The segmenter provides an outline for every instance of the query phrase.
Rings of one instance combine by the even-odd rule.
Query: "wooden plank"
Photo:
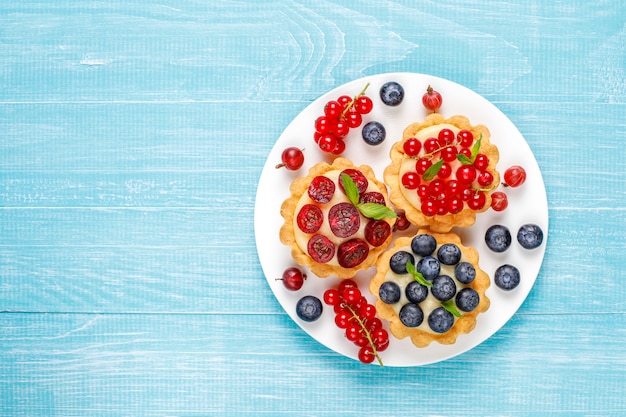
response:
[[[225,416],[256,415],[288,416],[297,415],[335,416],[340,407],[343,415],[408,415],[419,411],[420,415],[446,415],[483,416],[488,415],[617,416],[626,412],[626,402],[622,390],[626,368],[622,348],[624,332],[597,332],[608,321],[619,323],[626,319],[624,314],[518,315],[495,336],[471,351],[445,362],[418,368],[383,368],[363,365],[333,353],[307,336],[284,315],[251,315],[35,314],[6,314],[0,314],[0,353],[0,385],[5,401],[0,404],[0,414],[16,416],[37,415],[93,416],[124,415],[164,416],[169,415],[206,415]],[[536,337],[549,332],[551,338]]]
[[[203,4],[182,0],[171,6],[126,2],[99,7],[42,1],[30,3],[7,3],[0,6],[0,26],[4,28],[4,54],[13,58],[4,61],[4,88],[0,94],[5,100],[31,102],[238,100],[312,99],[332,87],[367,74],[412,70],[441,76],[463,84],[493,99],[531,101],[560,100],[624,102],[626,91],[615,82],[622,67],[619,52],[624,39],[623,28],[625,13],[620,0],[569,4],[539,2],[530,6],[525,3],[418,3],[396,2],[389,4],[362,2],[340,7],[321,2],[270,4],[247,1],[236,4],[220,1]],[[573,60],[566,70],[557,56]]]
[[[251,207],[235,210],[210,207],[206,209],[57,209],[1,210],[4,231],[0,237],[0,274],[4,290],[0,294],[1,306],[12,311],[129,311],[146,312],[161,308],[165,311],[206,312],[240,311],[239,300],[256,312],[276,311],[277,306],[269,293],[255,253]],[[624,312],[622,276],[626,217],[626,210],[590,210],[560,210],[552,216],[546,257],[535,288],[523,308],[535,313],[601,313]],[[242,234],[230,233],[234,228]]]

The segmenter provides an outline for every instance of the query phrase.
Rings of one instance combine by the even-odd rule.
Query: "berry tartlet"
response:
[[[443,344],[454,344],[459,335],[469,333],[475,328],[477,315],[488,310],[490,301],[484,293],[490,285],[490,278],[478,265],[478,253],[474,248],[463,246],[458,235],[451,233],[434,233],[426,229],[420,229],[415,236],[397,238],[393,246],[380,257],[377,263],[377,273],[370,282],[370,292],[377,297],[376,308],[379,317],[390,322],[390,332],[398,339],[409,337],[416,347],[425,347],[434,341]]]
[[[377,180],[371,167],[364,165],[356,167],[349,159],[339,157],[331,165],[325,162],[318,163],[310,169],[307,176],[295,179],[290,186],[291,196],[281,204],[281,215],[284,219],[284,223],[280,230],[280,239],[282,243],[291,247],[293,259],[299,264],[308,267],[317,277],[326,277],[334,275],[340,278],[351,278],[357,272],[373,266],[382,252],[390,246],[396,214],[388,204],[387,190],[385,184]]]
[[[490,142],[490,132],[485,125],[472,125],[466,117],[458,115],[447,119],[436,112],[426,117],[423,122],[414,123],[405,128],[402,140],[395,143],[390,150],[391,164],[384,170],[384,179],[390,190],[390,200],[399,209],[404,210],[408,220],[419,227],[429,227],[433,232],[447,233],[454,227],[465,227],[474,225],[476,214],[487,210],[491,203],[491,193],[500,183],[500,175],[496,168],[499,157],[498,148]]]

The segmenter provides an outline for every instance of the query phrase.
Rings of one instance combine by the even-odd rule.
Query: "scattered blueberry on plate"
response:
[[[365,142],[369,145],[375,146],[381,144],[385,140],[386,136],[386,131],[383,125],[379,122],[375,121],[371,121],[364,125],[362,132],[362,136]]]
[[[502,289],[508,291],[512,290],[518,286],[520,282],[520,274],[519,270],[515,267],[509,264],[505,264],[497,268],[494,275],[494,281],[497,286]]]
[[[323,310],[323,306],[320,300],[316,297],[311,295],[307,295],[299,299],[296,305],[296,313],[301,320],[308,322],[312,322],[318,319],[321,315]]]
[[[538,225],[534,224],[525,224],[520,227],[517,234],[517,239],[521,246],[526,249],[534,249],[538,247],[542,244],[543,240],[543,231]]]
[[[402,86],[398,83],[394,81],[390,81],[382,85],[380,92],[380,97],[383,103],[390,106],[396,106],[400,104],[403,100],[404,96],[404,90]]]
[[[489,249],[495,252],[500,253],[505,251],[511,246],[512,238],[509,230],[506,226],[500,225],[493,225],[486,230],[485,237],[485,242]]]

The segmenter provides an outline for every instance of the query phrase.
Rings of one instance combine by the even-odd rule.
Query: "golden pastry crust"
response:
[[[374,172],[370,166],[366,165],[355,166],[349,159],[339,157],[334,160],[332,164],[321,162],[311,167],[306,177],[296,178],[290,186],[290,196],[281,204],[281,215],[284,219],[284,223],[280,230],[279,236],[282,243],[291,247],[292,257],[299,265],[308,267],[316,275],[323,278],[333,275],[343,279],[353,277],[359,271],[367,269],[374,265],[379,257],[391,243],[392,237],[391,233],[381,246],[370,246],[369,254],[365,260],[353,268],[347,268],[329,263],[318,263],[297,244],[295,233],[294,219],[301,196],[306,193],[311,182],[315,177],[335,170],[356,169],[362,172],[369,181],[377,186],[388,204],[388,196],[387,189],[384,183],[376,179]],[[384,219],[392,228],[396,219]]]
[[[452,328],[443,334],[433,333],[416,328],[408,328],[401,322],[398,314],[391,305],[380,300],[379,293],[380,286],[385,282],[390,259],[395,252],[401,248],[411,245],[412,237],[401,237],[394,242],[394,246],[384,253],[377,262],[377,273],[370,282],[369,288],[371,293],[377,297],[376,306],[378,317],[390,321],[390,332],[398,339],[409,337],[416,347],[425,347],[434,342],[442,344],[454,344],[459,335],[471,332],[475,328],[477,315],[488,310],[490,302],[485,292],[490,285],[489,277],[478,265],[478,253],[474,248],[463,246],[458,235],[451,233],[442,234],[434,233],[427,229],[422,229],[417,232],[416,236],[420,234],[431,234],[436,240],[438,245],[449,243],[455,244],[460,248],[465,260],[473,265],[476,271],[476,277],[471,283],[464,286],[473,288],[480,295],[480,301],[476,309],[470,312],[463,312],[461,317],[456,319]],[[425,315],[424,321],[428,320]]]
[[[466,227],[474,224],[476,213],[486,211],[491,205],[491,191],[497,187],[500,181],[500,175],[496,169],[496,165],[499,159],[499,152],[496,146],[490,142],[490,133],[485,125],[472,125],[465,116],[453,116],[447,119],[436,112],[426,117],[423,122],[414,123],[405,128],[402,140],[395,143],[390,150],[391,163],[384,171],[384,181],[389,186],[391,202],[399,209],[404,210],[408,220],[419,227],[428,226],[432,231],[444,233],[448,232],[454,227]],[[483,208],[479,210],[473,210],[466,205],[459,213],[451,214],[428,216],[422,213],[421,208],[414,205],[406,198],[401,189],[402,185],[401,178],[401,166],[406,156],[403,149],[404,142],[408,139],[416,136],[419,131],[429,127],[443,124],[447,124],[472,132],[475,138],[481,137],[480,153],[485,154],[489,159],[488,171],[493,175],[493,182],[489,187],[489,191],[485,192],[486,202]]]

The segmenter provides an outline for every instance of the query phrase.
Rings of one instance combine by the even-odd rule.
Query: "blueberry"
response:
[[[386,281],[380,286],[379,291],[380,300],[387,304],[393,304],[397,303],[400,299],[401,295],[401,291],[399,286],[394,282],[390,281]]]
[[[407,327],[416,327],[420,325],[423,321],[424,315],[422,310],[417,304],[411,303],[406,303],[401,309],[399,313],[399,317],[402,323]]]
[[[515,288],[519,285],[520,281],[520,274],[519,270],[515,267],[509,264],[505,264],[497,268],[494,275],[494,281],[497,286],[502,289],[507,291],[511,290]]]
[[[444,333],[450,329],[454,323],[454,319],[453,315],[442,307],[438,307],[432,311],[428,318],[428,322],[429,326],[434,332],[439,333]]]
[[[412,302],[417,304],[425,300],[428,294],[428,287],[422,285],[416,281],[412,281],[406,286],[405,290],[405,294],[408,300]]]
[[[476,270],[472,264],[468,262],[461,262],[456,265],[455,270],[455,278],[460,282],[464,284],[468,284],[472,282],[475,278],[476,274]]]
[[[406,269],[406,264],[407,266],[408,261],[415,265],[415,260],[414,256],[410,253],[405,251],[397,251],[390,259],[390,267],[392,271],[398,274],[404,274],[408,273]]]
[[[434,297],[441,301],[446,301],[451,299],[456,293],[456,286],[453,279],[447,275],[440,275],[433,279],[433,284],[431,290]]]
[[[323,306],[320,300],[316,297],[311,295],[307,295],[299,299],[296,306],[296,312],[299,318],[307,322],[312,322],[318,319],[321,315],[323,310]]]
[[[521,246],[526,249],[534,249],[540,246],[543,240],[543,231],[538,225],[534,224],[525,224],[520,227],[517,234],[517,239]]]
[[[458,308],[463,311],[468,312],[473,311],[478,305],[480,301],[480,297],[478,293],[473,289],[468,287],[462,289],[457,293],[455,301]]]
[[[431,281],[439,275],[440,269],[440,262],[435,258],[431,256],[425,256],[418,262],[416,266],[416,270],[421,273],[423,277],[427,280]]]
[[[434,251],[436,249],[437,243],[435,239],[432,235],[426,234],[421,234],[414,237],[411,242],[411,248],[414,253],[422,257],[431,255]]]
[[[395,106],[399,105],[402,101],[404,97],[404,89],[399,83],[392,81],[386,83],[381,87],[380,92],[380,97],[384,104],[391,106]]]
[[[507,250],[511,244],[512,238],[509,230],[507,227],[500,225],[493,225],[487,229],[485,236],[485,241],[488,247],[493,251],[498,253],[503,252]]]
[[[460,261],[461,257],[461,251],[459,247],[454,244],[449,243],[441,246],[437,252],[437,256],[440,262],[446,265],[455,265]]]
[[[386,131],[383,125],[376,121],[371,121],[364,125],[362,132],[362,136],[364,140],[367,144],[375,146],[381,144],[385,140],[386,136]]]

